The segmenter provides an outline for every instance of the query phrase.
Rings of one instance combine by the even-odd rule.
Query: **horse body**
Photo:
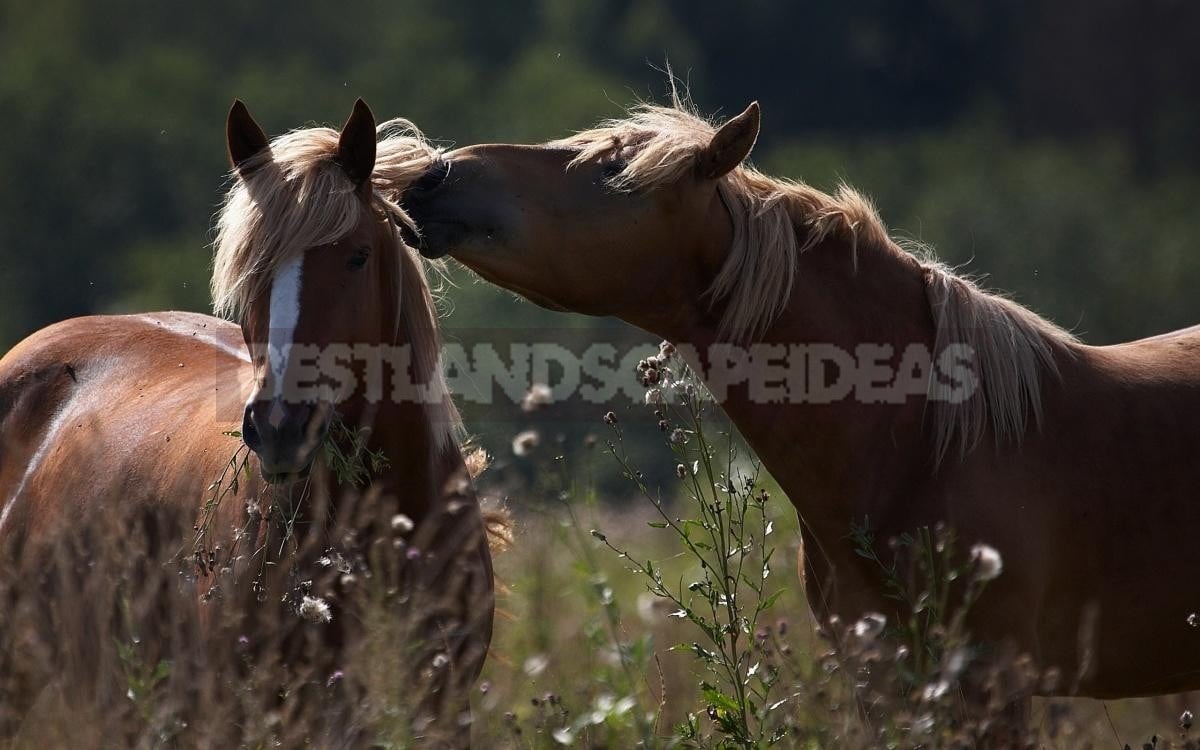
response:
[[[0,417],[0,490],[2,497],[0,535],[35,537],[53,523],[69,520],[89,502],[118,497],[140,502],[170,502],[177,498],[199,499],[228,462],[238,442],[224,433],[237,429],[241,410],[219,414],[223,388],[229,392],[226,405],[245,402],[238,394],[250,380],[250,364],[236,326],[208,316],[185,313],[92,317],[68,320],[33,334],[0,360],[0,377],[10,398],[7,413]]]
[[[484,277],[550,308],[618,317],[695,352],[695,367],[799,512],[804,538],[805,581],[812,607],[821,621],[836,613],[845,624],[871,611],[904,618],[875,564],[855,554],[847,535],[866,521],[879,543],[922,526],[948,525],[962,544],[989,544],[1003,556],[1003,571],[971,609],[966,626],[982,641],[1029,654],[1040,669],[1057,668],[1063,677],[1040,691],[1115,698],[1200,688],[1200,649],[1187,617],[1200,606],[1182,580],[1200,568],[1197,448],[1200,419],[1200,329],[1109,347],[1089,347],[1032,312],[893,242],[868,200],[845,186],[832,195],[743,166],[759,132],[757,104],[715,129],[676,100],[674,107],[640,107],[627,117],[540,147],[485,143],[447,153],[437,179],[406,196],[404,203],[421,228],[421,251],[432,257],[451,254]],[[894,401],[843,393],[832,400],[811,399],[790,385],[813,375],[774,369],[773,396],[757,392],[727,365],[730,343],[752,358],[755,348],[825,347],[851,358],[863,343],[880,353],[890,378],[907,378],[901,353],[914,345],[934,360],[952,347],[963,346],[978,386],[959,399],[926,362],[916,390]]]
[[[921,525],[947,524],[966,543],[985,542],[1003,552],[1004,572],[971,614],[972,631],[985,641],[1009,641],[1044,667],[1057,667],[1063,673],[1062,691],[1104,698],[1182,691],[1200,686],[1200,648],[1186,646],[1196,635],[1187,618],[1200,607],[1190,589],[1163,571],[1200,571],[1200,546],[1188,542],[1200,524],[1200,473],[1193,459],[1200,435],[1200,331],[1193,330],[1105,348],[1073,344],[1057,353],[1058,376],[1044,377],[1041,423],[1015,444],[989,437],[962,458],[931,466],[927,406],[913,402],[892,406],[846,400],[827,405],[756,404],[744,389],[732,389],[723,407],[797,507],[802,520],[809,600],[822,621],[834,613],[849,622],[872,610],[897,615],[873,564],[857,556],[844,539],[852,523],[868,522],[879,539],[892,538]],[[933,322],[923,301],[919,271],[908,257],[890,251],[871,254],[837,280],[817,267],[846,258],[846,247],[817,248],[804,261],[833,300],[870,288],[865,305],[889,316],[886,328],[868,311],[865,330],[847,329],[847,317],[816,314],[809,284],[762,340],[784,342],[802,340],[887,342],[900,351],[908,344],[933,342]],[[703,340],[713,334],[692,330],[680,340]],[[836,321],[829,329],[816,330],[814,320]],[[873,285],[872,277],[892,279],[888,285]],[[911,273],[912,284],[894,281]]]
[[[408,127],[378,143],[373,116],[360,100],[342,133],[325,128],[294,131],[270,143],[239,101],[230,113],[227,133],[236,179],[221,213],[213,282],[216,307],[239,322],[186,313],[91,317],[66,321],[34,334],[0,360],[0,536],[6,564],[30,577],[28,585],[8,590],[55,602],[68,591],[97,589],[96,605],[119,621],[127,608],[148,607],[136,628],[164,658],[223,664],[236,671],[251,661],[282,672],[265,674],[262,710],[274,710],[287,679],[286,696],[303,714],[331,716],[326,729],[303,723],[298,731],[330,731],[329,742],[356,744],[374,719],[355,711],[395,706],[409,712],[411,737],[454,746],[469,745],[469,692],[489,649],[494,603],[488,532],[457,437],[458,418],[440,370],[436,309],[421,266],[398,236],[406,217],[389,196],[424,167],[431,151]],[[100,546],[123,557],[112,526],[129,538],[134,574],[76,583]],[[208,651],[174,635],[175,619],[207,637]],[[380,678],[403,686],[405,695],[359,695]],[[171,601],[182,589],[184,611],[162,611],[154,592]],[[0,733],[22,712],[0,711]],[[109,590],[132,578],[134,593]],[[68,654],[96,645],[63,644]],[[0,670],[14,657],[0,649]],[[86,668],[97,675],[102,652]]]

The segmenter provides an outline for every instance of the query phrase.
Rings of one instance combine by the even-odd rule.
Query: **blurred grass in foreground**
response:
[[[595,434],[569,464],[563,441],[526,432],[477,480],[488,504],[505,503],[515,518],[512,549],[496,554],[498,603],[494,637],[482,678],[472,690],[473,736],[479,747],[545,748],[572,747],[974,747],[985,733],[1005,730],[1003,684],[984,711],[971,714],[961,700],[973,653],[968,634],[958,629],[954,596],[938,609],[913,613],[915,627],[869,619],[816,630],[796,575],[799,532],[795,512],[741,450],[726,421],[703,405],[703,392],[658,359],[642,368],[651,403],[597,420]],[[353,617],[358,624],[345,648],[331,653],[323,640],[328,618],[313,618],[278,597],[260,600],[231,579],[227,594],[198,602],[195,579],[162,539],[188,535],[191,521],[181,518],[157,528],[144,516],[117,513],[85,518],[51,555],[0,568],[0,731],[17,736],[0,747],[430,746],[413,722],[414,703],[431,692],[405,661],[423,650],[416,621],[438,600],[404,595],[402,553],[352,565],[353,586],[336,564],[326,568],[304,590],[338,590],[333,622]],[[1107,747],[1158,741],[1156,748],[1195,746],[1182,720],[1190,695],[1105,703],[1086,700],[1037,700],[1028,739],[1045,748]],[[614,462],[630,484],[630,496],[615,504],[594,491],[599,469]],[[948,542],[945,564],[984,583],[1000,569],[980,572]],[[625,453],[625,437],[643,427],[660,435],[660,445]],[[889,554],[863,523],[845,542]],[[646,483],[655,463],[665,463],[675,483],[660,487]],[[1022,680],[1038,679],[1019,658],[997,668]],[[892,551],[929,543],[928,528]],[[320,551],[323,559],[341,559],[337,549]],[[920,589],[906,592],[908,602],[922,599]]]

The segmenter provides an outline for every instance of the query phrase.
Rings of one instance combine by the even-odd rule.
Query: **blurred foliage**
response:
[[[831,187],[843,178],[872,195],[895,230],[935,244],[944,257],[992,274],[993,283],[1097,343],[1146,335],[1193,322],[1200,255],[1193,251],[1200,223],[1191,201],[1200,186],[1200,92],[1194,71],[1200,69],[1200,6],[1180,0],[965,3],[945,0],[783,3],[658,0],[369,1],[353,5],[301,2],[175,4],[130,0],[45,0],[35,4],[0,0],[0,107],[8,129],[0,144],[0,348],[53,321],[90,312],[164,308],[207,309],[208,229],[224,182],[223,118],[232,97],[243,97],[271,133],[314,122],[341,122],[356,95],[365,96],[380,116],[405,115],[448,145],[489,140],[531,141],[563,135],[644,97],[662,101],[668,60],[705,112],[730,114],[756,98],[764,105],[765,129],[754,160],[772,172]],[[465,283],[453,291],[450,327],[577,326],[483,284]]]

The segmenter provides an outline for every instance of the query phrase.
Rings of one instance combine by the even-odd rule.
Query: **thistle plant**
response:
[[[999,576],[1003,567],[1001,558],[994,548],[981,544],[974,545],[965,561],[956,551],[956,536],[953,529],[941,524],[932,529],[927,526],[919,527],[915,533],[903,533],[889,542],[893,555],[887,563],[879,556],[869,518],[865,518],[862,524],[853,524],[848,537],[858,555],[875,563],[888,596],[898,602],[900,614],[884,631],[906,649],[897,664],[901,677],[910,686],[926,685],[936,678],[946,656],[948,643],[968,643],[968,635],[965,630],[965,618],[989,582]]]
[[[781,590],[770,591],[773,523],[768,510],[771,495],[761,486],[760,465],[753,461],[743,466],[731,429],[713,431],[710,414],[711,399],[676,356],[673,346],[664,342],[658,355],[639,362],[639,378],[647,389],[646,399],[676,461],[675,473],[690,513],[677,516],[673,505],[649,487],[642,473],[635,468],[625,446],[621,423],[612,411],[604,417],[614,436],[605,445],[624,473],[656,510],[660,520],[649,522],[652,527],[670,532],[680,544],[682,556],[694,565],[695,576],[668,581],[661,565],[650,559],[643,561],[598,530],[591,532],[604,545],[629,563],[629,567],[642,577],[649,593],[670,603],[672,616],[692,624],[700,634],[696,640],[673,647],[692,654],[703,669],[700,687],[706,716],[719,739],[719,746],[753,748],[773,745],[784,737],[783,724],[768,719],[789,700],[776,694],[780,685],[778,668],[763,662],[755,642],[763,618],[778,600]],[[692,712],[677,730],[677,738],[694,747],[707,735],[700,718]]]

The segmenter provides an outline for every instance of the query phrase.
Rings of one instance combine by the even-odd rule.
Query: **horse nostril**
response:
[[[253,411],[253,407],[249,407],[245,410],[242,428],[242,438],[247,447],[256,452],[262,447],[262,440],[257,428],[254,423]]]

